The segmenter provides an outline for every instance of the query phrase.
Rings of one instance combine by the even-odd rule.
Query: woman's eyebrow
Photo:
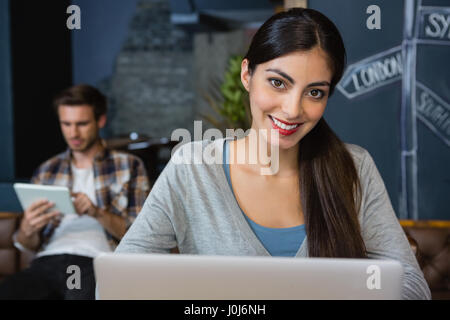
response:
[[[265,70],[269,72],[273,72],[277,73],[286,79],[290,82],[292,83],[290,84],[295,84],[295,82],[292,77],[291,77],[282,71],[281,71],[277,69],[267,69]]]
[[[317,86],[329,86],[330,88],[330,83],[326,81],[320,81],[322,82],[317,82],[311,83],[307,85],[307,88]]]
[[[290,83],[294,85],[295,83],[294,79],[288,75],[284,72],[280,70],[276,69],[266,69],[266,71],[270,72],[274,72],[279,74],[281,76],[288,80]],[[321,81],[317,82],[314,82],[307,85],[307,88],[317,86],[330,86],[330,83],[326,81]]]

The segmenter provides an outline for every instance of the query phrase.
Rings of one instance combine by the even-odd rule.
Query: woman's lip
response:
[[[298,125],[297,127],[291,130],[288,130],[278,127],[271,118],[269,115],[269,117],[273,128],[279,131],[282,135],[286,136],[290,135],[294,133],[300,128],[303,123]]]
[[[282,123],[286,124],[287,125],[300,125],[303,123],[290,123],[282,120],[271,115],[269,115],[269,116],[274,118]]]

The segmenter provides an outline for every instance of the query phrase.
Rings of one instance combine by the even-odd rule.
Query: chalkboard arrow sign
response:
[[[417,103],[416,102],[417,110],[417,118],[423,122],[430,130],[446,144],[450,147],[450,105],[435,93],[424,85],[417,81],[416,85]]]
[[[417,131],[416,124],[417,118],[448,146],[450,147],[450,105],[425,86],[416,80],[417,44],[432,45],[450,45],[450,7],[436,6],[422,6],[422,0],[417,0],[417,7],[414,0],[404,0],[404,36],[401,45],[349,65],[337,87],[340,92],[349,99],[351,99],[401,79],[402,81],[401,126],[401,145],[402,151],[401,161],[402,183],[399,206],[400,218],[418,219],[417,156]]]
[[[403,71],[402,56],[402,46],[398,46],[362,60],[353,64],[349,65],[337,87],[339,91],[349,99],[364,94],[377,88],[399,80],[401,80]]]
[[[341,80],[337,86],[338,90],[349,99],[351,99],[380,87],[401,79],[403,71],[402,51],[402,47],[398,46],[370,57],[364,59],[348,66]],[[415,42],[419,44],[427,44],[450,45],[450,7],[432,7],[418,6],[418,13],[419,18],[417,21]]]
[[[437,7],[425,6],[420,8],[419,9],[419,27],[416,29],[418,33],[417,37],[418,39],[417,43],[426,44],[437,44],[450,45],[450,7]]]

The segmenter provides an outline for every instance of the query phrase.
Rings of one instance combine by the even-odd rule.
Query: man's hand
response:
[[[77,211],[78,215],[82,215],[86,214],[95,218],[99,217],[100,211],[91,201],[86,194],[82,193],[72,193],[71,196],[75,198],[73,202],[74,202],[75,210]]]
[[[72,197],[74,197],[74,205],[78,215],[82,215],[86,214],[95,218],[104,228],[108,232],[118,239],[122,238],[126,231],[126,223],[125,218],[112,213],[107,210],[96,207],[90,200],[86,194],[82,193],[71,193]]]
[[[20,227],[20,231],[25,238],[30,238],[37,234],[43,227],[49,223],[55,224],[55,226],[59,225],[61,217],[61,213],[57,211],[46,212],[55,205],[46,200],[41,200],[35,202],[27,208],[22,219]]]

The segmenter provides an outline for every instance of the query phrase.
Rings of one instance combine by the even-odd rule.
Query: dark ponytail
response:
[[[336,257],[359,258],[366,257],[365,246],[361,234],[357,215],[361,205],[361,188],[359,178],[352,157],[341,140],[333,132],[323,118],[318,123],[299,143],[299,158],[298,158],[300,177],[301,202],[305,215],[306,232],[308,236],[308,254],[313,257]]]

